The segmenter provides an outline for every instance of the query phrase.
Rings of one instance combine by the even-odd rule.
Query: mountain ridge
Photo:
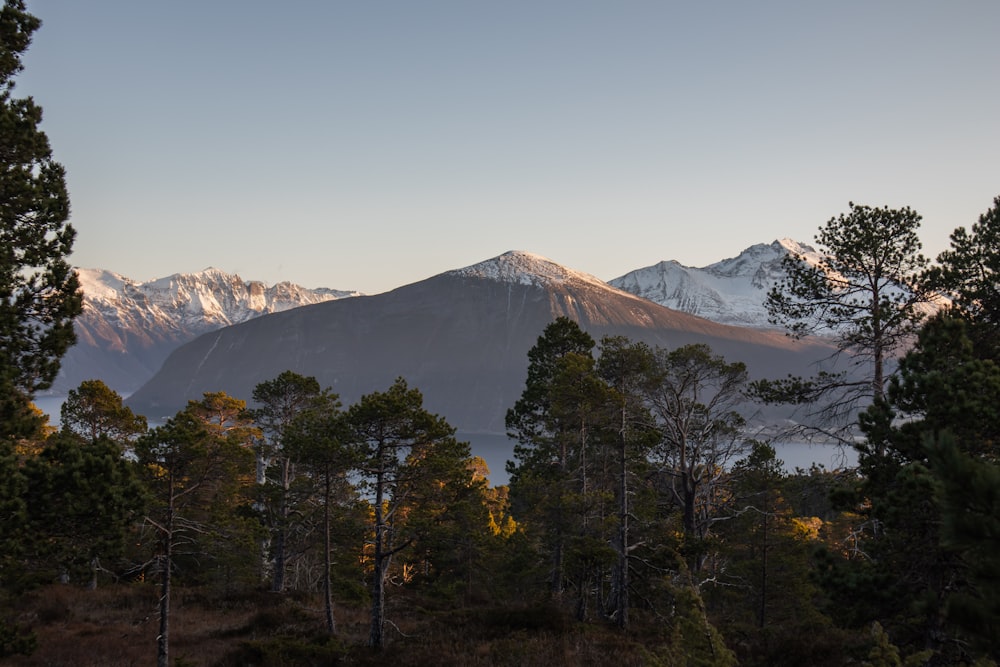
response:
[[[795,341],[778,332],[730,326],[668,308],[532,254],[513,251],[467,268],[445,272],[382,294],[327,301],[261,317],[208,333],[175,349],[156,374],[127,400],[131,408],[155,420],[170,414],[206,391],[221,391],[248,399],[255,385],[288,370],[316,377],[322,386],[330,386],[347,405],[366,393],[384,390],[399,376],[424,393],[426,406],[464,432],[503,434],[505,414],[522,390],[527,370],[527,353],[550,322],[562,314],[576,321],[598,341],[603,335],[623,335],[631,339],[670,348],[703,342],[728,359],[746,361],[755,377],[803,373],[808,365],[831,354],[829,346],[819,341]]]
[[[84,380],[98,378],[119,392],[128,393],[135,390],[155,372],[173,349],[203,333],[261,316],[313,303],[354,296],[360,293],[326,288],[308,289],[286,281],[269,285],[210,267],[192,274],[177,273],[142,283],[105,269],[77,269],[84,298],[84,310],[74,323],[78,341],[64,357],[61,371],[53,387],[53,393],[64,393]]]
[[[724,259],[704,267],[690,267],[673,260],[668,260],[630,272],[607,282],[612,285],[665,306],[703,317],[724,324],[765,329],[776,328],[770,321],[764,301],[769,290],[778,283],[784,274],[782,263],[784,257],[794,253],[815,267],[821,261],[821,255],[811,246],[784,237],[769,244],[756,244],[744,250],[735,257]]]

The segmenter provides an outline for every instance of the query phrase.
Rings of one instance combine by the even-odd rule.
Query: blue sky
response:
[[[552,0],[509,1],[149,0],[26,0],[29,10],[43,20],[14,93],[33,96],[46,112],[43,127],[68,174],[77,240],[72,260],[77,266],[109,269],[141,281],[213,266],[248,278],[376,293],[517,249],[531,251],[607,280],[667,258],[698,267],[736,254],[749,245],[787,236],[809,243],[819,226],[854,203],[912,207],[924,216],[921,236],[930,257],[946,247],[953,228],[971,225],[1000,192],[1000,60],[995,49],[1000,2],[982,1],[705,2]]]

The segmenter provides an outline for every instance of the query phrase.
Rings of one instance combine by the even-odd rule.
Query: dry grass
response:
[[[388,646],[379,653],[367,648],[369,610],[362,606],[337,609],[338,635],[333,641],[324,637],[322,606],[316,597],[255,592],[237,596],[216,595],[200,590],[181,590],[175,593],[171,629],[171,663],[179,666],[258,667],[301,665],[411,665],[462,666],[605,665],[612,661],[617,667],[651,664],[650,654],[637,637],[642,633],[621,634],[600,623],[573,624],[563,611],[554,608],[421,610],[417,600],[400,595],[393,600],[389,615],[395,621],[387,627]],[[31,628],[38,639],[38,648],[31,656],[10,658],[4,663],[18,667],[127,667],[154,665],[158,627],[157,592],[153,585],[133,584],[88,591],[66,586],[49,586],[19,600],[18,623]]]

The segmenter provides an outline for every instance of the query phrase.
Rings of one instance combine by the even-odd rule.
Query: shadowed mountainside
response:
[[[795,341],[777,332],[726,326],[664,307],[529,253],[510,252],[477,265],[446,273],[379,295],[332,301],[272,314],[203,335],[174,351],[157,374],[127,400],[131,408],[155,421],[172,414],[207,391],[221,391],[249,401],[254,386],[287,370],[316,377],[321,385],[331,387],[347,406],[366,393],[385,390],[399,376],[423,392],[426,406],[464,433],[504,433],[504,414],[522,392],[527,370],[527,353],[547,325],[558,316],[569,316],[598,340],[605,335],[618,335],[669,348],[703,342],[730,360],[746,361],[753,377],[782,377],[790,373],[807,373],[812,363],[830,356],[831,348],[821,341]]]

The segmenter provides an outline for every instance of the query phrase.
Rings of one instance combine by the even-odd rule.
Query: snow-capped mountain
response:
[[[823,256],[811,246],[786,238],[767,244],[759,244],[749,247],[737,256],[700,268],[685,266],[675,261],[664,261],[652,266],[636,270],[608,282],[613,286],[668,307],[724,324],[762,329],[776,328],[769,321],[765,302],[767,294],[785,275],[782,262],[787,255],[794,255],[814,267],[821,264]],[[950,303],[944,296],[936,296],[931,303],[919,303],[915,308],[925,316],[931,316]]]
[[[774,328],[769,322],[765,302],[766,293],[783,277],[782,261],[789,253],[800,256],[815,266],[821,259],[820,254],[810,246],[785,238],[770,243],[753,245],[734,257],[700,268],[685,266],[675,261],[664,261],[652,266],[633,271],[608,282],[613,286],[668,307],[721,323],[754,328]]]
[[[548,324],[561,315],[574,320],[597,341],[609,334],[671,349],[691,343],[704,343],[728,359],[745,361],[753,378],[805,373],[816,362],[830,356],[832,348],[821,340],[793,341],[780,332],[730,326],[665,307],[529,252],[513,251],[468,267],[454,270],[377,295],[337,300],[266,316],[210,332],[177,348],[149,381],[127,399],[128,406],[152,419],[164,418],[205,392],[218,391],[249,399],[255,386],[288,370],[313,377],[336,392],[345,406],[374,391],[385,391],[399,376],[422,392],[426,409],[443,416],[463,433],[504,434],[506,412],[523,390],[529,351]]]
[[[56,393],[64,393],[84,380],[98,378],[119,392],[132,392],[152,376],[169,353],[178,346],[204,333],[271,313],[281,312],[301,306],[358,295],[354,292],[325,289],[309,289],[287,282],[270,286],[258,281],[245,281],[240,276],[209,268],[194,274],[177,274],[147,282],[139,282],[112,272],[98,269],[78,269],[84,300],[84,311],[74,322],[78,341],[63,360],[61,373],[53,388]]]
[[[105,270],[79,269],[78,273],[85,298],[85,312],[96,312],[109,319],[125,317],[163,326],[193,331],[198,333],[241,322],[265,314],[359,294],[354,292],[325,289],[308,289],[285,281],[269,287],[261,281],[245,281],[238,275],[225,273],[213,267],[193,274],[178,274],[142,283]]]
[[[497,257],[466,267],[447,272],[451,275],[489,279],[498,282],[526,285],[545,286],[570,282],[588,283],[605,289],[608,284],[592,275],[568,268],[540,255],[524,251],[509,251]]]

